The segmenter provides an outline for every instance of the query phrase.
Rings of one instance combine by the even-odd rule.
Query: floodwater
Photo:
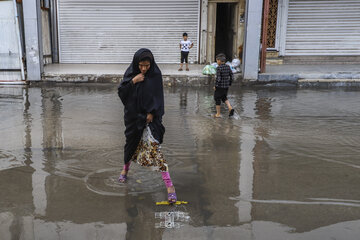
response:
[[[188,205],[172,206],[156,206],[155,202],[166,200],[166,191],[159,174],[133,164],[127,184],[119,184],[116,180],[122,165],[124,139],[123,112],[121,103],[117,96],[115,85],[43,85],[39,87],[0,87],[0,240],[130,239],[220,239],[263,240],[324,240],[331,239],[358,240],[360,235],[360,121],[359,89],[279,89],[265,88],[243,89],[233,86],[228,97],[238,111],[235,117],[215,119],[210,116],[215,112],[211,88],[187,88],[165,89],[166,111],[164,119],[166,133],[163,148],[177,192],[179,200],[187,201]]]

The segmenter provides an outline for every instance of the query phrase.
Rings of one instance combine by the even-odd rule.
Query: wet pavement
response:
[[[124,139],[123,110],[114,85],[97,85],[83,84],[31,87],[0,87],[0,240],[77,239],[228,239],[257,240],[360,239],[360,129],[358,121],[360,116],[359,90],[337,89],[276,89],[266,88],[244,89],[232,87],[229,98],[238,111],[234,118],[215,119],[210,116],[215,112],[211,88],[165,88],[166,114],[164,118],[166,132],[163,148],[177,192],[179,200],[189,201],[188,205],[172,206],[156,206],[155,202],[166,200],[166,192],[159,173],[133,165],[129,175],[129,182],[124,185],[116,182],[122,163]]]

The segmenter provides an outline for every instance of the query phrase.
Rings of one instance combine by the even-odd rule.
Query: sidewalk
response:
[[[258,81],[243,81],[240,74],[235,74],[235,81],[244,85],[265,84],[287,84],[299,86],[360,86],[360,65],[331,64],[307,65],[267,65],[266,73],[260,74]],[[45,66],[42,80],[52,82],[74,82],[78,83],[82,82],[97,83],[119,83],[129,64],[50,64]],[[190,71],[178,71],[179,64],[158,64],[163,74],[164,84],[168,86],[207,86],[213,84],[213,79],[209,76],[202,75],[202,70],[204,65],[195,64],[190,66]]]
[[[360,65],[331,64],[320,64],[318,65],[268,65],[266,68],[266,73],[259,74],[259,78],[257,82],[265,84],[268,83],[286,83],[298,85],[303,86],[316,86],[325,84],[331,86],[343,86],[360,85]]]
[[[61,82],[82,82],[115,83],[120,82],[124,73],[129,65],[127,64],[50,64],[45,66],[42,80],[46,81]],[[176,85],[179,86],[200,86],[209,85],[213,83],[212,77],[203,75],[202,70],[205,65],[194,64],[189,66],[190,71],[179,71],[178,72],[179,64],[159,64],[159,68],[161,69],[163,76],[164,84],[170,86]],[[241,74],[237,74],[237,79],[239,80]]]

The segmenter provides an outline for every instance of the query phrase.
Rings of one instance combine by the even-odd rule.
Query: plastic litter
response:
[[[239,59],[238,58],[234,58],[231,63],[233,67],[233,68],[237,69],[236,68],[240,66],[241,63]]]
[[[210,64],[216,68],[218,67],[218,66],[217,62],[213,62],[215,63]]]
[[[160,202],[156,202],[156,205],[170,205],[174,204],[175,205],[188,204],[188,202],[186,201],[178,201],[175,203],[170,203],[167,201],[162,201]]]
[[[211,65],[206,65],[203,70],[203,72],[202,70],[203,75],[215,75],[216,73],[216,67],[215,67]]]
[[[227,61],[226,64],[227,65],[228,65],[233,73],[236,73],[237,72],[235,68],[233,67],[231,62]]]
[[[159,223],[155,223],[155,228],[180,228],[183,224],[180,223],[183,222],[189,222],[190,218],[190,216],[185,212],[175,211],[177,212],[155,212],[155,219],[159,219],[164,220]]]

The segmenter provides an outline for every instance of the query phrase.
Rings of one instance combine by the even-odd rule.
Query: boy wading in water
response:
[[[180,62],[181,62],[180,66],[179,71],[182,71],[183,69],[183,64],[185,61],[186,65],[186,71],[189,71],[188,62],[188,57],[190,49],[192,48],[194,44],[189,40],[188,41],[188,37],[187,33],[183,33],[183,39],[180,43],[181,54],[181,58]]]
[[[225,55],[221,53],[216,56],[216,60],[218,65],[216,75],[216,80],[214,89],[215,89],[214,95],[214,99],[216,103],[216,113],[215,117],[217,118],[221,117],[220,111],[221,109],[221,101],[225,103],[227,105],[229,112],[229,117],[233,116],[234,114],[234,110],[231,105],[227,97],[228,90],[232,83],[234,77],[232,72],[229,66],[225,64],[226,60],[226,59]]]

